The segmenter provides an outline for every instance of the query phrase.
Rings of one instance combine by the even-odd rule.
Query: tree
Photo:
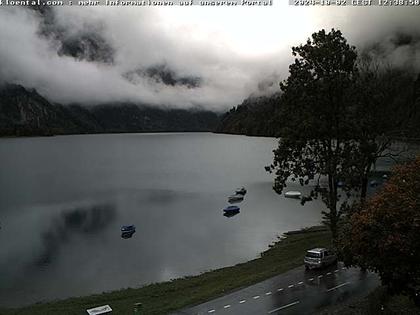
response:
[[[383,284],[387,285],[392,293],[408,293],[419,304],[420,282],[420,271],[419,267],[420,255],[420,155],[416,160],[407,164],[395,167],[391,177],[380,192],[364,204],[361,210],[353,214],[350,219],[348,231],[340,241],[346,265],[358,265],[379,273]]]
[[[394,139],[402,134],[414,111],[415,106],[414,85],[413,75],[405,70],[394,69],[379,63],[366,56],[360,59],[358,63],[358,72],[354,82],[352,95],[353,105],[352,114],[350,119],[353,123],[352,128],[354,137],[358,144],[358,151],[352,155],[358,159],[353,159],[352,163],[358,170],[352,174],[358,176],[353,181],[353,187],[360,191],[360,198],[361,204],[366,200],[368,180],[371,170],[379,157],[397,157],[402,152],[397,152],[391,148]]]
[[[351,153],[357,151],[357,144],[352,138],[352,130],[350,122],[350,110],[352,104],[350,94],[354,79],[357,74],[357,55],[355,47],[349,45],[339,30],[332,29],[328,34],[324,29],[312,35],[312,39],[308,39],[305,45],[292,48],[292,53],[296,58],[293,64],[289,66],[290,75],[280,86],[283,92],[281,113],[286,123],[282,126],[281,137],[278,147],[274,152],[274,159],[271,169],[276,174],[273,189],[280,194],[289,180],[297,181],[302,185],[308,185],[313,179],[316,183],[310,197],[303,199],[307,200],[321,196],[328,209],[324,214],[325,223],[329,225],[332,233],[333,239],[337,239],[338,223],[340,216],[338,187],[341,179],[354,169],[347,167]],[[352,187],[349,185],[343,188],[349,197]],[[320,180],[325,177],[327,181],[327,185],[321,185]],[[346,206],[345,200],[341,207]]]

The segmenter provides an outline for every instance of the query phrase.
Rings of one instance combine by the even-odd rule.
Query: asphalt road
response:
[[[251,286],[231,293],[211,301],[179,311],[173,315],[198,315],[221,314],[227,315],[282,314],[310,314],[330,305],[353,298],[362,297],[366,295],[373,289],[379,285],[379,279],[375,274],[361,271],[355,268],[346,268],[340,263],[323,269],[306,271],[303,266],[294,269],[288,272]]]

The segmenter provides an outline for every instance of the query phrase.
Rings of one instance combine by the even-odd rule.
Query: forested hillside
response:
[[[198,131],[213,131],[218,123],[218,114],[207,110],[193,109],[189,110],[147,106],[142,104],[116,103],[90,107],[77,105],[71,105],[67,106],[51,103],[35,91],[16,85],[2,85],[0,89],[0,136],[23,136],[91,133],[125,132]]]
[[[279,131],[278,126],[281,117],[279,112],[280,94],[275,94],[271,96],[251,97],[247,99],[241,104],[233,108],[222,116],[217,132],[221,133],[242,134],[252,136],[276,136]]]
[[[217,128],[217,132],[221,133],[242,134],[252,136],[280,136],[283,128],[282,119],[284,115],[283,109],[281,105],[282,101],[280,92],[271,96],[255,97],[251,97],[247,99],[241,104],[231,109],[223,115]],[[382,82],[375,83],[383,88],[376,93],[383,93],[385,89],[389,95],[386,105],[395,108],[392,116],[382,117],[378,111],[378,119],[387,119],[395,122],[395,129],[390,131],[396,137],[420,138],[420,75],[415,77],[396,71],[391,74],[381,77]],[[364,97],[368,97],[375,101],[377,95],[364,95]],[[387,85],[389,88],[384,89]]]

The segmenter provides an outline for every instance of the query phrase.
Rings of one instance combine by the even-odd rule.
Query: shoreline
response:
[[[302,265],[303,258],[307,249],[316,246],[329,246],[331,242],[330,232],[323,226],[314,226],[295,231],[285,232],[273,245],[268,245],[268,249],[260,254],[260,257],[247,262],[206,272],[198,275],[175,279],[171,281],[150,284],[139,288],[129,288],[105,293],[35,304],[28,306],[16,308],[0,308],[0,313],[6,315],[18,314],[22,315],[29,314],[39,315],[58,314],[81,314],[86,313],[86,309],[109,304],[116,314],[132,314],[134,303],[143,303],[142,314],[166,314],[191,305],[195,305],[247,286],[254,284]]]
[[[32,134],[28,135],[24,134],[20,135],[6,135],[0,134],[0,139],[32,138],[44,138],[60,136],[88,135],[100,135],[131,134],[162,134],[166,133],[170,134],[175,133],[209,133],[219,135],[245,136],[247,137],[264,138],[279,139],[278,136],[263,135],[255,134],[244,134],[232,132],[223,132],[215,130],[177,130],[171,131],[157,130],[155,131],[151,130],[146,131],[106,131],[79,133],[75,133],[71,132],[67,133],[45,134]],[[420,138],[416,137],[393,137],[392,141],[402,142],[416,145],[420,143]]]
[[[155,131],[151,130],[149,131],[111,131],[97,132],[75,133],[65,133],[47,134],[15,135],[0,135],[0,139],[5,139],[28,138],[44,138],[62,136],[88,135],[107,135],[124,134],[122,135],[129,134],[158,134],[171,133],[169,134],[176,133],[216,133],[211,130],[201,130],[193,131],[195,130],[179,131],[167,131],[159,130]]]

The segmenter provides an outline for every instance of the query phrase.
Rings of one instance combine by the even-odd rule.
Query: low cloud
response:
[[[0,11],[0,80],[33,88],[52,101],[66,104],[75,102],[90,105],[113,102],[130,102],[181,107],[201,106],[206,108],[223,110],[239,103],[251,94],[260,95],[278,91],[278,82],[287,76],[288,65],[292,60],[289,47],[303,42],[314,32],[322,28],[339,28],[352,44],[364,49],[397,66],[408,66],[420,68],[420,25],[417,8],[398,9],[380,8],[300,8],[279,4],[269,8],[159,8],[63,7],[40,11],[28,9],[3,7]]]

